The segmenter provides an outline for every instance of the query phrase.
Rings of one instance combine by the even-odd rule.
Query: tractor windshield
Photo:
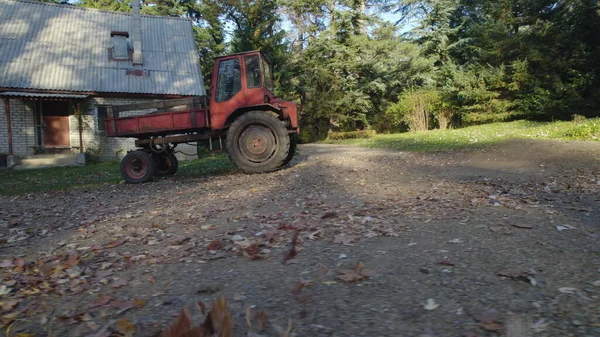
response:
[[[264,78],[264,87],[272,93],[274,93],[274,84],[272,74],[272,68],[269,62],[263,57],[261,57],[262,67],[264,69],[263,74],[264,72],[263,80]]]

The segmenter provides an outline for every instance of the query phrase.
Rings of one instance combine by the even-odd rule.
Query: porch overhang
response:
[[[24,92],[0,92],[0,96],[5,97],[13,97],[21,99],[44,100],[78,100],[85,99],[89,96],[87,95],[64,94],[46,93]]]

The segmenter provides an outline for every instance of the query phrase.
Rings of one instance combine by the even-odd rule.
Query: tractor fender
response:
[[[233,122],[236,119],[240,116],[248,112],[253,111],[268,111],[273,113],[277,115],[280,120],[285,120],[287,116],[285,114],[284,109],[279,108],[271,104],[266,103],[264,104],[246,106],[239,108],[229,115],[225,123],[225,127],[229,127]]]

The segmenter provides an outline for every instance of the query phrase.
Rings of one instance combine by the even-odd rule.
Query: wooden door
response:
[[[44,130],[44,147],[55,147],[70,146],[70,137],[69,116],[43,116]]]

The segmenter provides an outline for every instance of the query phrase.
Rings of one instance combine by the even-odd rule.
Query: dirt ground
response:
[[[234,336],[600,336],[600,143],[513,140],[487,149],[424,154],[331,145],[305,145],[287,169],[264,175],[229,174],[193,179],[173,178],[142,185],[108,185],[104,187],[0,198],[0,260],[2,317],[10,336],[26,333],[41,336],[155,336],[185,308],[189,307],[196,322],[202,322],[198,301],[208,304],[222,294],[227,299],[234,323]],[[260,330],[261,319],[254,317],[262,308],[269,316],[265,329]]]

